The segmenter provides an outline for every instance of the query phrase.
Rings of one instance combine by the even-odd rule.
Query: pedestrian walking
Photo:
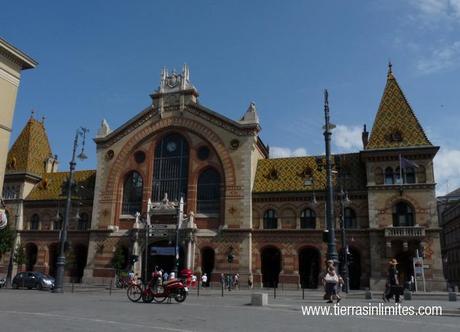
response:
[[[236,273],[234,276],[233,282],[235,290],[237,288],[239,291],[239,273]]]
[[[252,289],[253,287],[253,275],[251,274],[249,274],[248,279],[248,285],[249,289]]]
[[[195,288],[197,285],[197,277],[194,273],[191,277],[191,287]]]
[[[323,279],[323,284],[325,288],[327,303],[333,303],[334,299],[338,302],[340,302],[341,298],[338,293],[338,287],[339,287],[344,284],[342,278],[337,275],[335,270],[334,267],[330,266],[327,271],[326,275]]]
[[[206,273],[204,273],[201,278],[202,287],[205,288],[203,287],[207,287],[208,277]]]
[[[168,280],[169,276],[169,274],[165,271],[163,274],[163,280],[164,282]]]
[[[402,288],[399,284],[399,280],[397,267],[398,263],[396,259],[392,258],[389,262],[388,275],[384,293],[382,297],[385,302],[390,301],[390,299],[394,298],[396,303],[400,303],[400,295],[402,295]]]

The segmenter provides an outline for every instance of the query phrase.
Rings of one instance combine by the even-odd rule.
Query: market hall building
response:
[[[141,276],[147,263],[149,272],[155,265],[170,271],[174,266],[174,256],[166,255],[175,244],[175,228],[179,199],[184,198],[184,217],[179,234],[179,267],[210,275],[212,281],[218,281],[221,273],[238,272],[243,284],[251,277],[256,287],[278,285],[315,288],[320,284],[319,275],[324,267],[326,244],[321,241],[325,227],[326,171],[318,167],[324,160],[324,156],[313,156],[269,159],[269,149],[258,137],[261,128],[255,104],[251,103],[239,120],[233,120],[207,108],[199,102],[197,89],[191,84],[188,66],[180,73],[162,71],[160,86],[151,96],[151,104],[120,127],[112,131],[104,120],[95,139],[97,146],[97,170],[81,172],[76,187],[87,189],[73,195],[84,205],[75,203],[71,214],[75,216],[69,234],[71,249],[78,245],[73,255],[78,262],[68,274],[86,282],[101,281],[114,276],[113,255],[122,251],[125,267],[129,266],[132,255],[140,257],[133,267]],[[337,172],[334,178],[337,247],[340,251],[339,203],[337,193],[343,188],[351,201],[343,210],[351,262],[349,267],[351,288],[384,288],[388,260],[396,257],[402,281],[408,280],[414,274],[412,260],[417,251],[424,257],[425,275],[428,290],[442,290],[445,286],[442,273],[433,161],[438,148],[432,145],[403,94],[390,68],[382,98],[370,133],[363,129],[363,149],[354,153],[334,155],[334,166]],[[17,211],[20,242],[27,248],[33,247],[34,263],[27,268],[53,273],[60,216],[65,196],[58,189],[65,184],[67,173],[55,171],[51,150],[43,152],[42,168],[31,176],[19,177],[19,163],[12,164],[15,144],[10,152],[4,191],[5,202],[19,204]],[[21,189],[13,202],[5,194],[5,188],[12,188],[13,184],[19,188],[32,188],[27,192]],[[144,231],[147,219],[154,226],[146,249]],[[8,255],[3,256],[0,268],[4,270]],[[81,213],[77,209],[86,213],[85,222],[81,222]],[[38,126],[32,118],[26,126]],[[230,265],[227,258],[230,253],[235,257]],[[406,161],[401,169],[401,157]]]

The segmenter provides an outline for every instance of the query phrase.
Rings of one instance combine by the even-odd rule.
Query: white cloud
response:
[[[339,125],[333,130],[332,139],[333,143],[339,150],[344,151],[354,151],[362,149],[362,128],[358,126],[351,126],[349,127],[345,125]]]
[[[433,50],[430,56],[419,59],[417,63],[417,67],[420,72],[424,74],[427,74],[459,66],[460,64],[460,41],[456,41],[449,45],[446,45],[440,48]]]
[[[434,19],[460,18],[460,0],[410,0],[411,4],[416,8],[423,17],[423,18]]]
[[[271,146],[270,149],[270,157],[273,158],[293,157],[302,156],[306,156],[307,152],[305,148],[301,148],[293,149],[285,147],[279,147]]]
[[[460,150],[454,149],[445,148],[441,148],[434,160],[435,181],[437,182],[437,195],[443,195],[460,187]]]

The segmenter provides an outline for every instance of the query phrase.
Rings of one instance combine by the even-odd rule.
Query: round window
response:
[[[137,163],[139,163],[139,164],[144,162],[146,157],[145,153],[142,151],[136,151],[134,155],[134,158]]]
[[[208,159],[210,152],[209,148],[207,146],[203,146],[198,149],[198,154],[197,152],[198,157],[200,160],[204,160]]]

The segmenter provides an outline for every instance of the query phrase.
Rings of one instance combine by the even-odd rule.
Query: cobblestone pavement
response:
[[[106,289],[93,290],[85,292],[83,288],[74,293],[55,294],[45,291],[0,289],[0,321],[1,331],[100,331],[109,329],[113,331],[240,331],[329,331],[336,328],[342,331],[394,331],[403,329],[407,331],[458,331],[460,324],[460,302],[449,302],[441,299],[420,299],[404,302],[403,305],[441,305],[448,315],[423,317],[417,316],[303,316],[300,305],[315,306],[330,306],[321,301],[321,292],[306,292],[304,301],[300,292],[278,292],[275,300],[273,292],[269,293],[269,305],[265,307],[249,306],[251,290],[226,292],[222,298],[219,290],[201,290],[199,298],[193,289],[185,303],[157,304],[131,303],[127,298],[125,292],[120,290],[112,291],[111,296]],[[359,292],[343,300],[340,305],[378,305],[382,300],[364,300]]]

